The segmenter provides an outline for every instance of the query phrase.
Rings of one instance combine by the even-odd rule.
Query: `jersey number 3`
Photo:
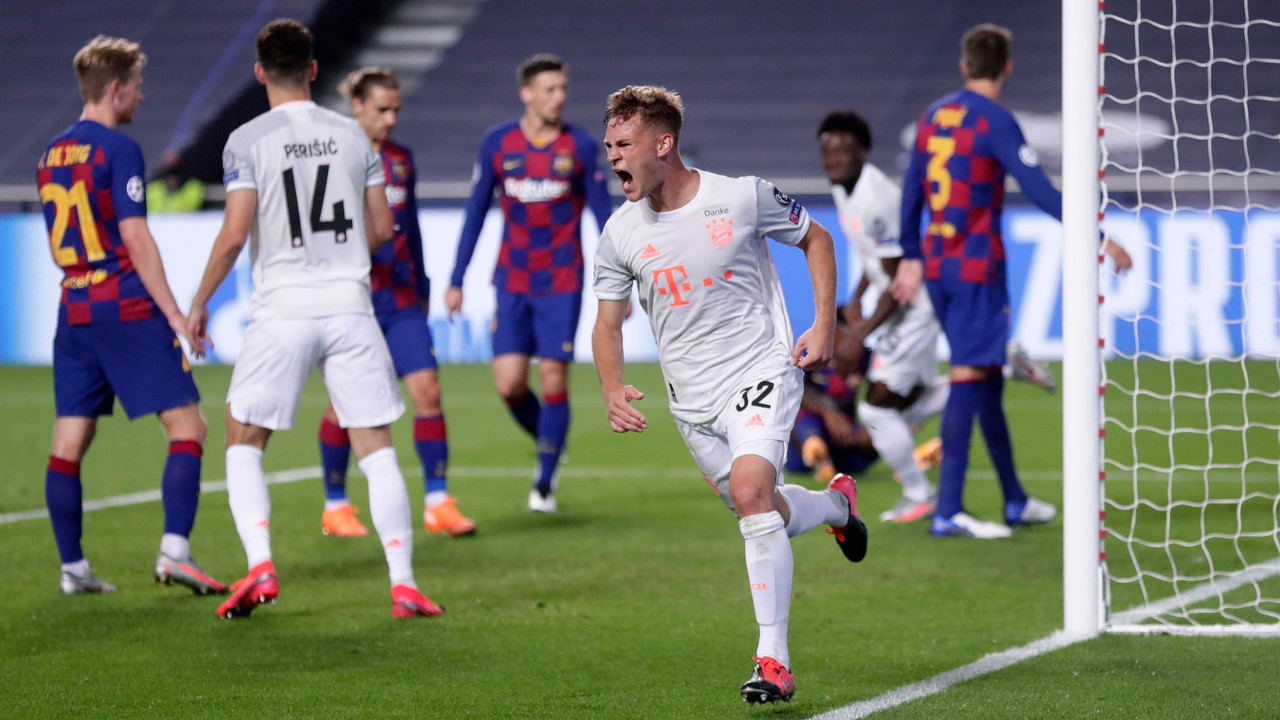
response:
[[[954,153],[956,143],[955,138],[932,136],[928,138],[926,149],[930,156],[927,168],[927,179],[936,184],[936,191],[929,193],[929,201],[931,209],[935,211],[940,211],[947,207],[950,198],[952,179],[947,166],[948,162]]]
[[[347,239],[347,232],[353,228],[353,222],[345,215],[345,201],[339,200],[332,205],[332,220],[323,220],[324,199],[329,171],[329,164],[322,164],[318,168],[310,209],[310,232],[315,233],[325,231],[334,231],[335,243],[345,243]],[[292,247],[297,248],[303,245],[302,227],[298,194],[293,168],[284,170],[283,177],[285,188]]]

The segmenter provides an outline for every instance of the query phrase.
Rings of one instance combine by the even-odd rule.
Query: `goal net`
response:
[[[1100,626],[1108,631],[1207,634],[1280,633],[1280,297],[1280,4],[1271,0],[1108,0],[1098,5],[1096,112],[1102,230],[1128,248],[1135,265],[1126,278],[1101,273],[1100,362]]]

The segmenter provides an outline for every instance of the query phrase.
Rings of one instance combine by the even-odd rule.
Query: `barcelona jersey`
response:
[[[582,292],[583,270],[580,223],[584,206],[590,206],[598,224],[602,227],[612,211],[603,172],[598,166],[598,144],[585,132],[567,124],[552,142],[539,146],[532,144],[522,132],[518,119],[490,128],[482,142],[450,285],[460,288],[496,188],[505,218],[501,248],[492,280],[497,289],[508,293],[534,296]]]
[[[1013,115],[991,99],[969,90],[961,90],[937,100],[920,117],[910,163],[904,178],[900,241],[906,258],[923,258],[925,280],[948,280],[988,285],[1005,283],[1005,251],[1001,230],[1006,172],[1012,174],[1030,200],[1055,218],[1061,219],[1061,194],[1048,182]],[[921,213],[927,201],[927,224],[921,241]]]
[[[146,215],[143,155],[138,144],[127,136],[93,121],[80,120],[54,138],[40,158],[37,179],[54,260],[64,273],[58,325],[83,325],[137,321],[159,316],[158,310],[134,268],[119,231],[119,221]]]
[[[394,235],[392,241],[385,244],[372,256],[371,283],[373,305],[380,322],[402,310],[422,303],[429,297],[429,286],[423,265],[423,248],[415,194],[416,174],[412,153],[406,148],[389,141],[381,143],[380,153],[386,180],[385,190],[389,206],[394,216]]]

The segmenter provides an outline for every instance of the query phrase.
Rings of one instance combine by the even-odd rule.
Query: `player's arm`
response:
[[[367,186],[364,191],[366,223],[370,253],[375,252],[394,237],[394,216],[387,202],[384,185]]]
[[[429,311],[430,282],[425,272],[425,258],[420,225],[418,215],[415,189],[416,185],[416,171],[410,155],[410,170],[406,185],[407,190],[406,203],[407,208],[406,227],[403,228],[411,260],[412,276],[415,290],[420,300],[424,314]]]
[[[924,194],[923,181],[927,159],[926,154],[917,147],[913,150],[903,181],[900,216],[899,243],[904,253],[894,274],[890,294],[899,301],[905,303],[914,302],[923,278],[923,256],[920,234],[921,213],[924,207]]]
[[[631,405],[632,400],[644,399],[644,394],[632,386],[623,384],[623,371],[624,363],[622,325],[627,313],[628,300],[603,300],[599,301],[597,317],[592,334],[592,343],[594,359],[601,385],[611,429],[615,432],[622,433],[630,431],[641,432],[648,427],[645,415]]]
[[[446,306],[451,315],[460,312],[463,300],[462,285],[466,270],[474,254],[485,219],[492,201],[497,178],[492,166],[494,150],[491,146],[490,137],[486,136],[482,144],[475,168],[471,192],[466,206],[464,222],[458,244],[455,262],[445,300]]]
[[[207,333],[208,312],[206,304],[231,271],[246,241],[256,209],[257,191],[250,189],[237,189],[227,193],[223,223],[215,241],[201,281],[193,298],[187,318],[186,335],[190,342],[193,354],[197,357],[204,357],[207,342],[209,348],[214,346]]]
[[[130,259],[142,283],[171,327],[176,333],[186,336],[186,319],[179,308],[169,286],[160,255],[154,239],[149,230],[145,216],[134,216],[119,221],[118,226],[121,237],[128,251]]]
[[[821,369],[830,362],[834,350],[835,298],[837,273],[833,237],[818,221],[811,220],[804,237],[797,245],[804,253],[809,270],[815,299],[815,317],[813,326],[799,337],[792,351],[792,363],[803,369]]]
[[[864,272],[861,276],[850,301],[843,307],[842,312],[846,321],[851,325],[861,322],[862,318],[862,301],[865,294],[871,283]]]
[[[862,343],[868,335],[878,328],[896,311],[900,304],[890,291],[881,294],[876,306],[871,315],[860,322],[852,324],[851,328],[855,334],[857,342]],[[882,266],[889,277],[895,277],[901,262],[901,258],[895,257],[880,258]]]

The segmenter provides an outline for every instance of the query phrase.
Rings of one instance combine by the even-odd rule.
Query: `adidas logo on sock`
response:
[[[651,259],[659,256],[660,252],[651,244],[647,244],[641,254],[641,259]]]

